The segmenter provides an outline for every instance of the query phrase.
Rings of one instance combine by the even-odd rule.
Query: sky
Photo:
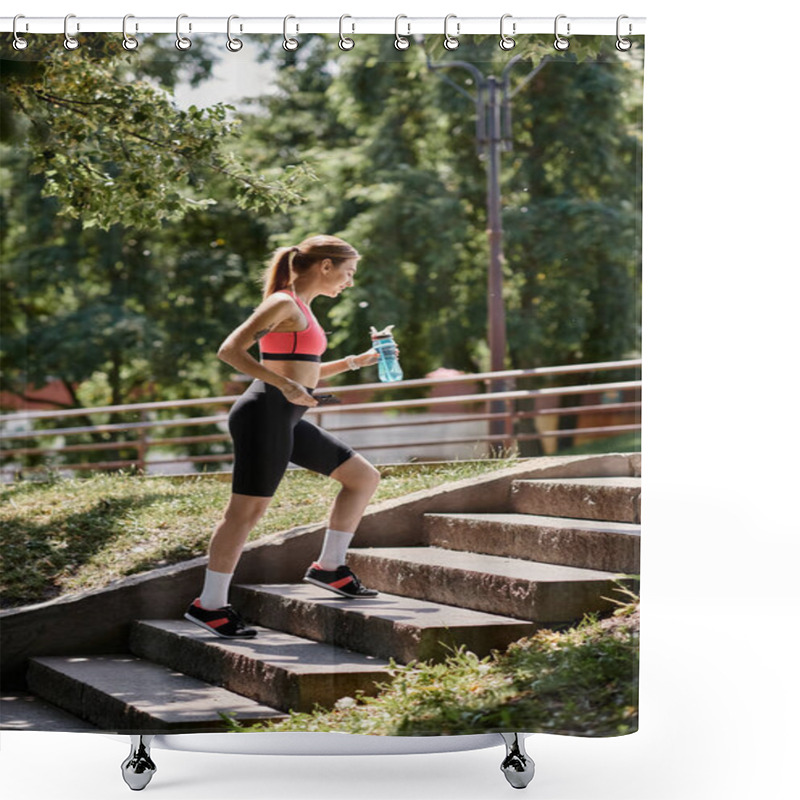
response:
[[[271,83],[274,71],[269,64],[258,62],[255,48],[243,46],[241,50],[231,55],[220,42],[218,49],[221,58],[214,68],[212,78],[193,88],[186,83],[179,84],[174,92],[176,105],[183,108],[194,105],[207,107],[219,102],[231,103],[241,110],[246,110],[247,106],[239,102],[242,98],[253,97],[264,93],[265,87]]]

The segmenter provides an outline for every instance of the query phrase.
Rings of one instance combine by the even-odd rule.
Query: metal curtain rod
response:
[[[540,34],[554,34],[554,17],[514,17],[506,14],[502,24],[501,17],[460,17],[451,14],[447,21],[441,17],[358,17],[347,15],[340,17],[266,17],[234,16],[231,29],[228,17],[204,17],[181,14],[181,31],[185,33],[225,33],[231,30],[237,34],[284,34],[287,23],[292,34],[339,34],[343,31],[348,34],[399,34],[406,36],[417,34],[441,34],[448,30],[454,35],[487,34],[499,33],[501,24],[509,35]],[[569,25],[569,35],[617,35],[619,20],[615,17],[572,17],[560,15],[557,22],[560,31],[566,32]],[[69,31],[73,35],[84,33],[123,33],[123,16],[103,17],[69,15]],[[16,33],[63,34],[65,30],[65,17],[29,17],[19,14],[16,26]],[[139,17],[130,15],[126,24],[127,33],[176,33],[176,17]],[[645,33],[645,18],[625,16],[622,36],[641,35]],[[1,16],[0,31],[11,32],[15,29],[13,16]]]

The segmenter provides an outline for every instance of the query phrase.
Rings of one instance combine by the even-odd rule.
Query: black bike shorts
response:
[[[278,388],[256,379],[233,405],[228,418],[229,430],[233,440],[234,452],[232,491],[239,494],[266,497],[273,496],[290,462],[321,474],[328,475],[355,454],[354,450],[323,429],[302,418],[308,407],[289,402]]]

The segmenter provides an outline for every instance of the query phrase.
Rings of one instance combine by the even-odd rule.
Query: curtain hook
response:
[[[516,39],[514,39],[510,36],[506,36],[504,29],[503,31],[506,19],[514,19],[510,14],[504,14],[500,19],[500,50],[513,50],[517,44]],[[511,33],[517,33],[517,22],[511,22]]]
[[[570,44],[569,40],[560,36],[558,29],[559,20],[568,18],[564,14],[560,14],[555,17],[554,31],[555,35],[554,48],[558,51],[564,51],[568,49]],[[570,35],[570,24],[568,21],[567,26],[567,35]]]
[[[617,19],[616,29],[617,41],[615,46],[618,50],[623,52],[629,50],[632,45],[631,39],[623,38],[620,33],[620,24],[623,19],[629,19],[629,17],[625,15],[620,15]],[[629,22],[628,27],[628,34],[630,35],[632,31],[632,26]]]
[[[16,51],[20,51],[26,49],[28,45],[28,42],[18,34],[17,27],[17,23],[19,19],[25,19],[24,15],[19,14],[14,16],[12,29],[13,33],[13,40],[12,45]],[[27,22],[26,24],[26,31],[27,29]]]
[[[505,14],[501,17],[500,24],[500,39],[499,46],[503,51],[508,51],[514,48],[516,44],[515,39],[504,34],[504,24],[506,19],[512,18],[512,14]],[[516,23],[512,22],[512,33],[516,34]]]
[[[76,14],[69,14],[65,16],[64,25],[64,46],[68,51],[72,51],[78,48],[79,42],[77,39],[71,36],[68,30],[68,26],[69,20],[75,18]]]
[[[136,18],[132,14],[128,14],[123,17],[122,28],[123,39],[122,44],[123,48],[129,51],[135,50],[138,48],[139,44],[138,40],[127,32],[127,20]]]
[[[180,24],[182,19],[188,18],[188,14],[178,14],[176,21],[176,38],[175,45],[178,50],[185,51],[192,47],[192,41],[187,37],[182,36],[180,29]],[[189,29],[191,32],[191,23]]]
[[[226,47],[231,52],[239,52],[243,47],[243,43],[241,39],[232,37],[231,30],[231,21],[240,18],[236,15],[232,15],[228,17],[227,26],[227,38]]]
[[[395,40],[394,45],[397,50],[402,51],[408,49],[410,45],[409,39],[399,35],[399,21],[402,19],[408,19],[407,15],[398,15],[395,19]],[[410,23],[407,23],[408,29],[407,36],[409,36],[411,32],[410,27]]]
[[[448,24],[451,19],[458,19],[456,14],[448,14],[445,19],[444,26],[444,40],[443,45],[446,49],[451,51],[457,49],[459,45],[458,38],[450,36],[448,29]],[[460,35],[460,22],[457,21],[456,26],[456,36]]]
[[[284,18],[283,31],[284,40],[282,45],[285,51],[293,51],[297,49],[299,45],[298,39],[288,37],[287,29],[289,20],[297,19],[296,17],[289,15]]]
[[[340,36],[339,45],[340,49],[344,51],[348,51],[354,48],[355,44],[354,39],[343,36],[343,24],[345,19],[352,19],[351,15],[341,15],[339,22],[339,38]],[[353,33],[355,30],[355,24],[351,23]]]

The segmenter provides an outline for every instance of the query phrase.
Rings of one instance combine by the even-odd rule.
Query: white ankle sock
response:
[[[200,604],[204,609],[211,610],[220,608],[228,604],[228,592],[232,577],[232,573],[225,573],[217,572],[207,569],[205,575],[204,587],[199,599]]]
[[[328,528],[326,532],[322,550],[317,562],[323,570],[334,570],[345,563],[346,553],[354,534]]]

